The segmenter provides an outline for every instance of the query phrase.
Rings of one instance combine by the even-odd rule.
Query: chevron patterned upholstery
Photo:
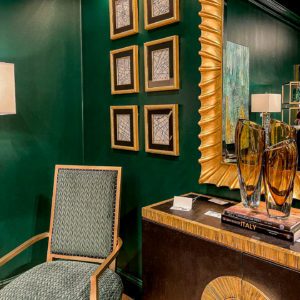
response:
[[[90,287],[90,277],[92,273],[98,266],[97,264],[69,261],[56,261],[41,264],[24,273],[1,290],[0,291],[0,299],[3,300],[84,300],[89,299]],[[121,299],[123,287],[120,277],[114,272],[107,268],[98,281],[99,289],[99,300],[117,300]]]
[[[51,244],[51,252],[55,254],[90,257],[95,258],[106,258],[112,250],[113,244],[114,217],[115,211],[117,178],[118,172],[113,170],[69,169],[58,169],[55,207],[54,214],[53,230]]]

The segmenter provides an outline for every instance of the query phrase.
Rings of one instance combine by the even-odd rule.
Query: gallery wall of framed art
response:
[[[143,44],[144,56],[144,75],[145,93],[171,91],[180,89],[179,66],[180,62],[179,51],[179,35],[173,35],[150,40]],[[150,153],[175,156],[179,155],[178,104],[167,105],[162,103],[156,106],[144,105],[145,147],[145,151]],[[139,48],[136,44],[110,51],[110,67],[111,95],[126,94],[140,94],[139,71]],[[138,129],[137,105],[129,106],[110,106],[111,126],[111,148],[139,151],[138,138],[139,134]],[[110,0],[110,29],[111,39],[119,39],[137,32],[136,23],[138,6],[136,0]],[[179,21],[179,0],[144,0],[144,26],[146,30],[162,27]]]

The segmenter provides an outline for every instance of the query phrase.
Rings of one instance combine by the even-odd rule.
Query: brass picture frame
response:
[[[113,40],[136,34],[138,33],[138,0],[109,0],[110,18],[110,36],[112,40]]]
[[[179,38],[178,35],[148,42],[144,44],[144,52],[145,74],[145,88],[146,92],[177,90],[180,88],[179,80]]]
[[[163,1],[155,0],[157,1],[151,0],[144,0],[144,17],[145,29],[148,30],[168,25],[174,23],[179,22],[180,20],[179,0],[173,0]]]
[[[199,15],[202,21],[200,25],[201,35],[200,39],[201,49],[199,53],[201,58],[201,65],[199,69],[201,76],[201,81],[199,85],[201,92],[199,98],[201,105],[199,110],[200,118],[199,125],[201,129],[199,136],[201,143],[199,150],[201,154],[199,161],[201,168],[201,174],[199,180],[200,184],[206,183],[215,185],[219,187],[223,186],[232,189],[239,189],[237,165],[230,163],[224,163],[222,155],[222,73],[223,50],[223,32],[224,10],[224,0],[199,0],[201,7]],[[300,172],[297,171],[294,184],[294,198],[300,199]]]
[[[138,119],[138,106],[134,105],[130,106],[111,106],[110,109],[111,134],[111,148],[116,149],[128,150],[133,151],[139,151],[139,142]]]
[[[110,60],[111,82],[111,94],[122,94],[139,93],[139,83],[138,50],[138,46],[130,46],[119,49],[110,51]]]
[[[151,153],[167,155],[175,156],[179,156],[179,136],[178,113],[178,104],[172,104],[168,105],[145,105],[144,108],[145,132],[145,151]]]

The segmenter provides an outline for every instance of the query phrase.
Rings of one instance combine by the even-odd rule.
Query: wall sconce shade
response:
[[[0,62],[0,115],[11,114],[16,114],[16,109],[15,88],[15,83],[14,64],[10,63],[8,63]]]
[[[252,94],[251,99],[251,111],[254,112],[281,112],[281,95],[279,94]]]

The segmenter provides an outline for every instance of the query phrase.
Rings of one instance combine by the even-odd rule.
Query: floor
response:
[[[122,300],[134,300],[128,296],[124,294],[122,296]]]

